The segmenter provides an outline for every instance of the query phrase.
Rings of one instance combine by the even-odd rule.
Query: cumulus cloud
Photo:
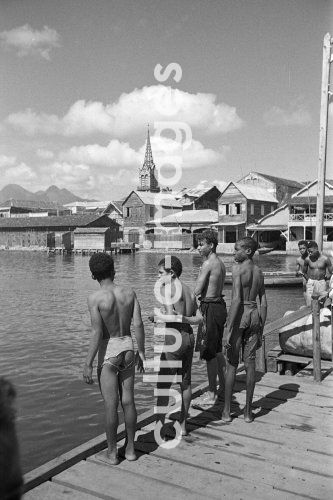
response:
[[[95,133],[103,133],[120,139],[130,134],[141,133],[143,124],[158,122],[182,122],[192,129],[201,131],[208,134],[223,134],[239,129],[244,125],[235,108],[223,103],[216,103],[216,96],[212,94],[199,93],[193,94],[161,85],[157,85],[134,90],[130,93],[121,95],[116,102],[106,105],[100,102],[95,102],[80,100],[74,103],[62,118],[55,115],[39,114],[30,109],[9,115],[6,121],[11,125],[22,130],[28,134],[60,134],[66,136],[85,136]]]
[[[1,182],[4,185],[12,183],[17,183],[21,185],[26,184],[32,180],[37,179],[37,175],[35,171],[31,167],[24,163],[14,164],[15,162],[10,165],[0,165]]]
[[[46,26],[41,30],[33,30],[29,24],[24,25],[7,31],[0,32],[0,39],[6,48],[11,48],[17,51],[18,56],[22,57],[30,55],[36,55],[46,60],[50,60],[50,53],[53,48],[60,47],[60,37],[56,30],[53,29]]]
[[[36,155],[40,158],[44,160],[50,160],[50,159],[54,158],[54,154],[52,151],[40,148],[36,151]]]
[[[296,106],[292,105],[289,110],[281,108],[277,106],[274,106],[263,115],[264,123],[268,126],[274,127],[285,126],[307,126],[311,124],[311,116],[309,112],[302,106]]]
[[[16,164],[16,157],[12,156],[2,155],[0,155],[0,168],[10,167]]]

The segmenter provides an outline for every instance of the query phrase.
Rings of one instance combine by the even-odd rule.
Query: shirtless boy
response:
[[[112,256],[102,253],[97,253],[90,258],[89,265],[93,280],[99,281],[100,289],[89,296],[88,301],[88,306],[91,318],[92,334],[90,345],[83,371],[83,379],[88,385],[93,383],[92,375],[94,359],[98,351],[98,367],[97,372],[106,412],[106,432],[108,448],[104,458],[108,463],[115,465],[119,463],[117,451],[118,405],[120,397],[123,410],[127,437],[125,447],[125,458],[129,460],[136,460],[134,441],[137,415],[134,400],[134,383],[135,361],[134,349],[130,329],[132,319],[138,347],[138,370],[143,371],[143,364],[145,360],[144,331],[140,308],[136,295],[132,290],[114,283],[115,270]]]
[[[225,321],[227,316],[226,305],[222,294],[226,271],[223,262],[216,256],[216,249],[218,242],[216,234],[213,230],[206,230],[198,236],[198,249],[200,254],[203,258],[203,264],[196,285],[194,292],[201,302],[200,309],[202,315],[204,319],[204,329],[206,332],[206,344],[204,349],[201,353],[201,358],[207,361],[207,370],[209,387],[207,400],[202,401],[204,405],[214,405],[217,399],[217,375],[219,379],[219,392],[224,386],[224,380],[225,362],[222,350],[222,340]]]
[[[244,237],[236,242],[234,253],[235,264],[232,269],[232,279],[233,283],[232,294],[232,299],[227,322],[226,351],[227,365],[225,389],[225,404],[221,419],[227,422],[231,422],[231,406],[232,392],[239,360],[240,345],[243,344],[243,352],[246,375],[246,404],[244,414],[245,422],[253,422],[252,407],[252,402],[255,383],[255,362],[256,350],[260,341],[267,314],[267,302],[265,293],[263,272],[253,262],[252,258],[257,248],[257,243],[252,238]],[[258,312],[257,297],[259,298],[260,309]]]
[[[330,278],[333,272],[332,265],[330,258],[324,255],[319,252],[317,243],[311,240],[308,244],[308,256],[305,258],[303,270],[307,278],[306,291],[306,302],[309,307],[311,305],[312,295],[314,291],[318,292],[321,295],[325,296],[328,289],[327,282]]]
[[[180,260],[174,256],[167,256],[159,262],[158,267],[159,278],[163,280],[161,293],[165,296],[165,286],[170,284],[170,297],[180,297],[174,304],[165,304],[165,312],[159,316],[155,317],[158,321],[166,321],[165,326],[166,330],[165,335],[165,346],[175,343],[175,337],[172,333],[172,328],[181,334],[181,344],[177,351],[172,352],[168,352],[167,348],[161,353],[161,361],[181,361],[181,368],[164,367],[160,368],[159,375],[181,375],[182,381],[180,384],[182,400],[182,404],[180,416],[181,435],[187,435],[186,426],[192,393],[191,388],[191,373],[194,345],[194,334],[191,326],[184,322],[179,322],[184,316],[191,317],[195,315],[197,308],[195,297],[191,289],[179,279],[182,272],[182,265]],[[157,400],[157,407],[166,407],[168,403],[168,396],[159,396]],[[161,382],[157,384],[157,389],[169,389],[172,382]],[[160,414],[159,420],[164,420]],[[174,318],[175,321],[169,321]]]
[[[306,301],[307,301],[306,296],[306,285],[307,279],[305,275],[305,260],[308,256],[308,248],[307,243],[305,240],[301,240],[298,242],[298,246],[300,254],[296,261],[296,276],[302,276],[303,280],[303,292],[305,300]]]

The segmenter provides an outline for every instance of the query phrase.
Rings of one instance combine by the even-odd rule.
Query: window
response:
[[[239,215],[240,213],[241,215],[241,203],[235,203],[235,214]]]
[[[155,207],[154,206],[150,206],[150,217],[152,217],[153,219],[155,211]]]
[[[265,214],[265,208],[264,204],[261,204],[261,215],[264,216]]]
[[[250,214],[253,215],[254,215],[254,205],[252,202],[250,205]]]
[[[274,205],[271,205],[271,211],[272,213],[275,209]]]
[[[126,217],[130,217],[131,213],[131,211],[130,207],[126,207]]]
[[[229,215],[229,205],[227,204],[222,204],[221,206],[220,204],[219,211],[220,215]]]

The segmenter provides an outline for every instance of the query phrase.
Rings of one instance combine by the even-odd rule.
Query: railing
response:
[[[316,213],[310,214],[306,213],[300,214],[302,213],[298,213],[296,214],[289,214],[289,221],[292,222],[315,222],[316,220]],[[326,221],[333,221],[333,213],[324,213],[323,216],[323,220]]]

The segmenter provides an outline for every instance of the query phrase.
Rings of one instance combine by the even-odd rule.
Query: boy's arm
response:
[[[261,275],[261,284],[260,289],[258,295],[259,295],[260,311],[260,315],[262,330],[263,330],[266,321],[267,315],[267,301],[264,284],[264,277],[265,276]]]
[[[326,260],[326,264],[327,268],[326,273],[326,279],[329,280],[333,273],[333,270],[332,263],[329,257],[327,257]]]
[[[300,268],[301,268],[299,260],[297,258],[296,263],[296,275],[297,277],[300,273]]]
[[[145,359],[145,335],[143,323],[141,313],[141,308],[135,293],[133,291],[134,295],[133,321],[134,332],[136,339],[138,347],[139,356],[141,361],[138,367],[139,371],[143,371],[143,366],[142,364]]]
[[[200,296],[206,285],[209,279],[210,272],[210,268],[209,263],[205,261],[202,266],[200,274],[199,274],[197,282],[194,291],[195,296]]]
[[[227,344],[229,344],[230,339],[232,331],[236,318],[238,314],[241,303],[241,276],[240,271],[238,266],[233,266],[232,271],[232,280],[233,284],[232,291],[232,297],[231,304],[228,315],[227,320],[226,328],[227,332],[226,339]]]
[[[303,274],[303,275],[306,280],[308,280],[308,258],[307,256],[305,260],[304,258],[303,271],[302,270]]]
[[[83,373],[83,377],[85,382],[89,384],[93,383],[92,375],[93,369],[93,362],[99,347],[100,342],[102,338],[103,333],[103,329],[102,320],[98,306],[97,300],[92,295],[88,299],[88,308],[90,313],[92,334],[89,347],[88,353],[85,361]]]

